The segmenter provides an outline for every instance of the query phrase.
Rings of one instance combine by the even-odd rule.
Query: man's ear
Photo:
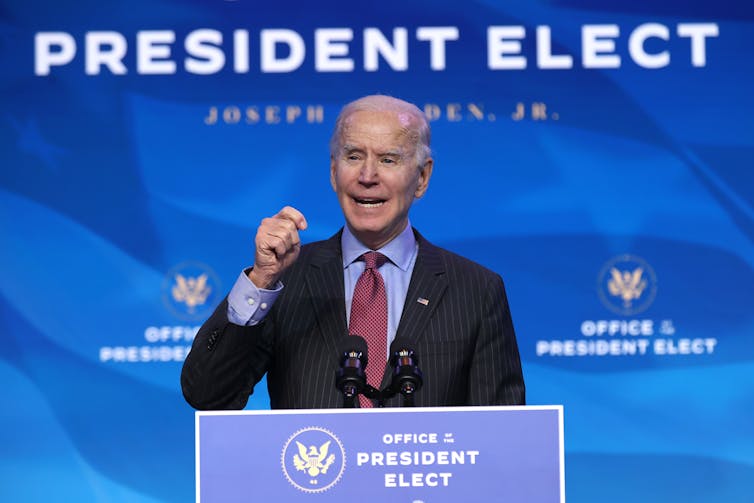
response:
[[[335,174],[336,166],[335,160],[333,156],[331,156],[330,159],[330,179],[331,185],[334,191],[336,191],[336,178]]]
[[[419,178],[416,191],[415,192],[415,198],[420,198],[426,193],[432,173],[433,169],[433,158],[427,158],[423,166],[419,168]]]

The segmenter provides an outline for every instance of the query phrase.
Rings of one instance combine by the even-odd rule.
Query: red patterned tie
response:
[[[365,261],[366,268],[359,278],[354,289],[349,325],[349,333],[362,336],[366,340],[368,347],[368,357],[369,361],[366,370],[367,382],[379,390],[386,362],[387,316],[387,300],[384,280],[377,269],[388,260],[382,253],[370,251],[360,257]],[[360,394],[359,398],[361,407],[374,407],[371,401]]]

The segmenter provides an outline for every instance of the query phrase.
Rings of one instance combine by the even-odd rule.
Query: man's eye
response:
[[[348,161],[349,160],[359,160],[359,156],[355,154],[351,154],[347,156]]]
[[[388,164],[393,164],[396,162],[395,159],[389,158],[383,158],[382,161],[383,163]]]

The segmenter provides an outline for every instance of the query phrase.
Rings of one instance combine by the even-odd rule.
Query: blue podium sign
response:
[[[269,501],[353,501],[448,502],[485,500],[534,503],[564,502],[563,406],[534,406],[530,407],[481,407],[311,410],[303,411],[196,412],[196,443],[197,503]]]

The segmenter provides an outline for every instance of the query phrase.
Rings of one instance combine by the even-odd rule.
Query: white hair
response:
[[[341,147],[341,141],[344,127],[349,116],[357,112],[365,111],[392,112],[403,114],[407,114],[413,119],[408,127],[410,134],[416,138],[416,160],[419,168],[422,168],[431,155],[430,141],[431,133],[428,121],[424,113],[415,105],[400,99],[384,95],[370,95],[351,102],[345,105],[337,117],[334,130],[330,140],[330,150],[331,156],[336,157]]]

